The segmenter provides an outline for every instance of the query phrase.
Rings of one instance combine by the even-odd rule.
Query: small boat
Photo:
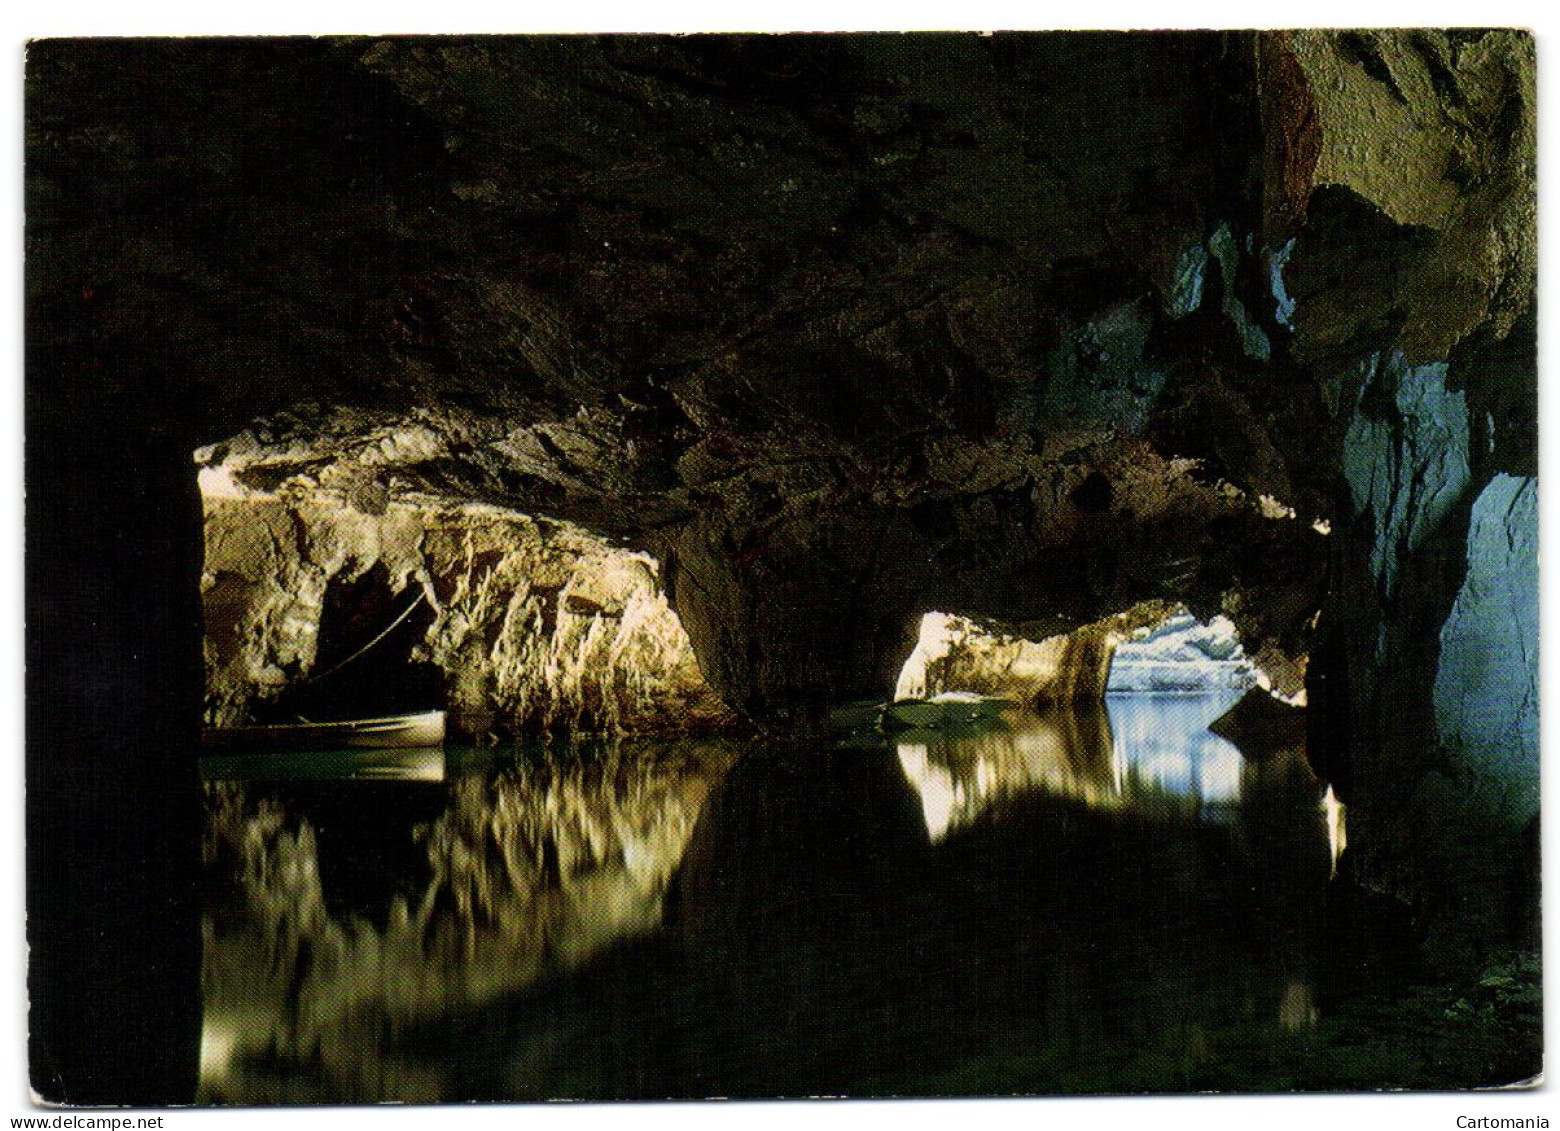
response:
[[[999,697],[957,691],[940,693],[928,699],[899,700],[883,707],[882,724],[883,730],[920,729],[932,730],[995,719],[1004,710],[1014,705],[1012,701]]]
[[[247,726],[203,729],[202,741],[204,749],[226,751],[262,750],[331,750],[347,748],[393,748],[438,747],[444,742],[446,718],[444,710],[359,720],[264,726]]]

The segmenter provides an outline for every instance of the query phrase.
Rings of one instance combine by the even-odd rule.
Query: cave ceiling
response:
[[[659,554],[704,662],[735,701],[761,705],[769,683],[838,682],[841,665],[879,680],[903,659],[907,626],[933,606],[1056,630],[1153,597],[1232,614],[1251,643],[1299,653],[1321,580],[1344,433],[1369,354],[1397,348],[1415,363],[1448,359],[1476,414],[1490,417],[1492,460],[1520,472],[1531,459],[1526,384],[1501,377],[1532,323],[1532,42],[1511,32],[1369,32],[72,41],[34,44],[29,61],[29,294],[35,419],[48,418],[55,377],[102,391],[81,428],[167,434],[245,488],[273,492],[296,480],[368,501],[389,496],[476,500],[572,520]]]

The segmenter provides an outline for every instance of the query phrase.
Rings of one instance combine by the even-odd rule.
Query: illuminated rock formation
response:
[[[1141,626],[1159,623],[1170,615],[1171,607],[1158,602],[1148,602],[1068,633],[1037,640],[991,628],[966,618],[933,612],[923,617],[916,646],[899,675],[895,698],[922,698],[950,691],[969,691],[1006,698],[1025,706],[1045,704],[1098,704],[1106,691],[1117,646]]]
[[[369,785],[375,805],[427,812],[424,821],[394,825],[400,865],[380,897],[354,903],[330,886],[357,887],[365,859],[336,833],[327,845],[325,828],[345,824],[339,806],[365,803],[369,795],[293,793],[285,805],[264,785],[209,784],[204,852],[209,899],[205,921],[203,1096],[209,1102],[252,1103],[360,1098],[439,1099],[438,1090],[393,1050],[394,1041],[421,1023],[510,998],[540,979],[568,972],[616,941],[656,931],[662,921],[663,899],[709,790],[735,759],[736,746],[707,740],[620,756],[614,747],[573,749],[551,759],[434,784],[401,785],[398,806],[383,782]],[[315,1065],[321,1091],[289,1090],[265,1066]]]
[[[455,730],[468,735],[547,731],[632,733],[719,729],[736,721],[705,682],[678,618],[667,604],[654,558],[615,546],[568,522],[532,518],[491,507],[386,501],[368,512],[328,492],[294,489],[277,496],[206,497],[205,597],[208,719],[218,726],[303,707],[346,718],[447,705]],[[320,636],[325,612],[356,603],[337,617],[349,624],[322,646]],[[421,665],[433,678],[410,680],[406,672]],[[406,697],[431,696],[434,702],[396,701],[397,686]],[[399,632],[396,615],[421,613]]]

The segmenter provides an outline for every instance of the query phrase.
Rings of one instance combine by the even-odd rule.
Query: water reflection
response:
[[[331,781],[443,781],[446,775],[446,751],[441,747],[386,749],[352,749],[313,751],[269,751],[215,755],[203,758],[199,766],[204,780],[225,782]]]
[[[451,756],[442,780],[246,780],[209,785],[205,1099],[218,1102],[587,1098],[1195,1088],[1213,1052],[1208,1034],[1239,1024],[1300,1033],[1319,1016],[1314,934],[1330,861],[1320,791],[1297,747],[1250,758],[1205,730],[1221,703],[1142,700],[1090,710],[1010,717],[994,731],[915,733],[852,748],[681,743],[551,752],[488,763]]]
[[[899,766],[918,793],[927,832],[933,842],[942,842],[951,830],[971,824],[979,815],[1008,798],[1030,791],[1075,799],[1097,806],[1116,807],[1124,802],[1113,757],[1111,724],[1103,707],[1095,704],[1080,704],[1074,709],[1050,708],[1040,712],[1010,712],[995,725],[974,729],[938,731],[905,731],[896,736]]]
[[[1013,796],[1033,790],[1078,800],[1095,807],[1188,814],[1210,822],[1232,821],[1241,797],[1244,757],[1234,744],[1206,728],[1238,700],[1241,692],[1221,691],[1203,694],[1111,694],[1103,703],[1007,713],[998,724],[976,728],[899,732],[895,748],[901,769],[919,795],[926,827],[933,842],[943,841],[951,830],[969,825],[979,814]]]

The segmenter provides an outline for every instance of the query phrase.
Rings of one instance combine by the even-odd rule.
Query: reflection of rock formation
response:
[[[1162,805],[1169,799],[1178,799],[1205,816],[1212,816],[1241,798],[1242,754],[1235,746],[1207,729],[1230,704],[1237,694],[1227,691],[1208,695],[1168,696],[1111,695],[1105,700],[1114,739],[1114,757],[1121,788],[1128,798]]]
[[[731,745],[675,743],[631,759],[617,750],[532,763],[458,780],[447,787],[416,786],[438,809],[431,823],[401,825],[404,855],[421,859],[383,893],[376,916],[342,911],[333,897],[327,831],[351,823],[351,813],[310,801],[305,786],[268,796],[251,787],[211,785],[205,851],[211,897],[206,918],[204,1092],[211,1101],[248,1103],[316,1099],[437,1099],[433,1084],[387,1052],[384,1044],[414,1024],[476,1008],[585,961],[616,940],[651,930],[661,921],[663,895],[690,835],[707,790],[736,756]],[[334,794],[342,809],[372,808],[384,785],[364,785],[352,794]]]
[[[755,748],[696,805],[709,778],[600,764],[461,782],[420,843],[433,879],[380,930],[329,912],[315,859],[325,838],[271,806],[219,791],[220,803],[247,814],[210,839],[229,873],[279,895],[266,917],[244,910],[240,933],[213,917],[214,955],[245,939],[248,967],[215,987],[207,1033],[212,1096],[276,1098],[289,1078],[292,1098],[628,1098],[943,1090],[969,1064],[980,1066],[964,1090],[1100,1091],[1145,1086],[1195,1088],[1218,1063],[1219,1038],[1311,1026],[1319,1008],[1315,946],[1328,863],[1315,782],[1294,749],[1245,766],[1234,820],[1210,825],[1140,793],[1101,805],[1115,786],[1113,747],[1103,709],[1068,723],[1056,715],[1030,728],[1028,749],[996,736],[940,737],[926,761],[962,783],[1002,780],[947,836],[931,839],[895,748]],[[666,929],[629,946],[597,946],[606,934],[652,922],[671,869]],[[670,848],[646,866],[636,851],[661,829]],[[369,994],[318,971],[369,973]],[[389,941],[411,934],[409,966]],[[357,1041],[355,1076],[341,1051]],[[649,816],[629,801],[651,797]]]
[[[755,751],[719,784],[703,811],[678,879],[677,918],[684,934],[714,939],[733,925],[725,918],[736,901],[746,905],[741,914],[783,922],[808,920],[827,909],[850,916],[868,913],[865,906],[850,907],[853,898],[865,899],[872,890],[902,881],[905,872],[914,868],[926,842],[911,790],[896,771],[886,749],[780,750]]]
[[[1305,747],[1307,716],[1305,709],[1286,702],[1258,688],[1250,689],[1231,707],[1208,727],[1211,731],[1235,743],[1250,758],[1260,758],[1267,749],[1295,746]]]
[[[804,762],[782,756],[746,761],[705,809],[677,882],[687,979],[678,1022],[645,1043],[673,1041],[689,1060],[680,1095],[716,1088],[733,1095],[876,1091],[881,1080],[916,1092],[946,1089],[966,1063],[983,1066],[957,1089],[1118,1090],[1133,1078],[1130,1057],[1163,1058],[1167,1075],[1146,1078],[1193,1088],[1211,1051],[1206,1036],[1232,1024],[1273,1029],[1311,1024],[1314,932],[1328,864],[1312,779],[1301,762],[1272,759],[1243,777],[1241,815],[1227,825],[1165,819],[1164,811],[1133,804],[1095,805],[1113,789],[1110,736],[1101,710],[1070,728],[1057,717],[1038,722],[1022,735],[929,736],[912,760],[988,800],[928,844],[905,823],[903,787],[893,783],[893,751],[815,752]],[[619,1073],[623,1094],[636,1095],[633,1073]]]
[[[700,1036],[695,1092],[742,1094],[748,1089],[769,1090],[780,1080],[791,1094],[837,1090],[843,1078],[893,1052],[894,1011],[903,992],[898,982],[917,960],[906,944],[909,909],[904,901],[927,862],[927,845],[912,791],[897,772],[887,749],[754,751],[723,781],[706,805],[676,881],[678,935],[701,995],[692,1027]],[[885,964],[898,972],[885,980]]]
[[[275,700],[301,710],[300,694],[309,693],[311,710],[371,714],[436,705],[423,702],[352,707],[421,668],[433,686],[407,690],[446,702],[457,726],[474,733],[555,726],[622,732],[702,730],[727,725],[732,718],[704,680],[681,625],[661,589],[654,559],[618,548],[576,526],[479,506],[437,506],[385,501],[371,507],[355,496],[300,487],[283,497],[207,496],[205,591],[208,712],[217,723],[241,722],[255,707]],[[421,591],[427,603],[415,618],[335,674],[330,670],[376,636]],[[217,467],[202,476],[211,492],[231,483]],[[340,641],[321,641],[336,610]]]

